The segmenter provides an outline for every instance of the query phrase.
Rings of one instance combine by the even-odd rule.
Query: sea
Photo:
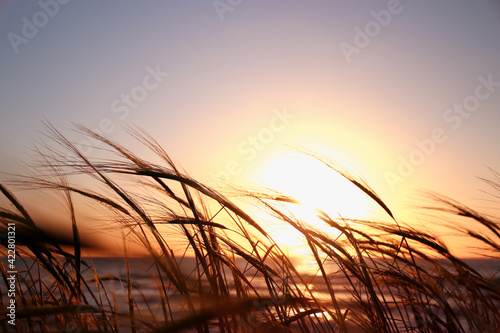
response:
[[[146,257],[124,259],[115,257],[109,258],[101,257],[83,259],[90,267],[82,266],[82,273],[88,283],[88,287],[97,298],[93,300],[86,292],[88,303],[95,306],[97,301],[107,305],[109,311],[118,314],[120,332],[128,332],[132,331],[128,323],[130,310],[129,305],[129,292],[127,278],[131,280],[136,325],[147,331],[152,328],[151,322],[163,322],[172,313],[181,317],[186,310],[183,305],[182,296],[174,290],[167,290],[166,294],[161,292],[159,274],[152,258]],[[321,278],[317,278],[319,274],[315,262],[300,258],[296,258],[292,260],[308,285],[318,299],[328,302],[330,297],[329,291]],[[464,261],[484,276],[500,282],[500,259],[466,259]],[[37,281],[38,267],[30,260],[18,260],[16,262],[17,279],[21,281],[27,277],[38,283],[49,283],[50,278],[45,281]],[[343,299],[346,306],[353,297],[346,287],[348,282],[345,278],[332,280],[332,288],[339,299]],[[253,270],[249,270],[245,273],[249,279],[253,279],[252,286],[263,295],[267,294],[265,281]],[[5,309],[1,313],[7,312],[6,307],[9,300],[9,282],[2,278],[0,282],[2,304]],[[195,258],[184,257],[181,263],[182,270],[189,273],[195,269]],[[58,332],[67,332],[80,333],[79,328],[69,326],[62,329],[58,328]],[[326,271],[332,273],[339,268],[326,265]],[[92,310],[88,308],[82,308],[82,313],[88,316]],[[1,258],[4,267],[8,268],[7,258]],[[27,285],[22,283],[23,292],[30,292]],[[126,263],[128,259],[130,275],[128,277]],[[50,297],[44,296],[47,302],[50,303]],[[96,274],[100,278],[99,284],[95,278]],[[168,307],[164,301],[165,297],[168,298]],[[238,263],[244,268],[244,261]],[[46,288],[50,290],[51,286],[47,284]]]

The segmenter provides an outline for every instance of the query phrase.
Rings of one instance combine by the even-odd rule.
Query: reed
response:
[[[162,165],[150,163],[118,144],[83,127],[78,127],[79,131],[105,144],[112,159],[92,160],[49,124],[49,144],[40,144],[34,151],[38,156],[35,175],[19,177],[12,185],[59,193],[68,207],[67,223],[72,227],[73,242],[70,250],[61,247],[58,240],[43,232],[25,207],[6,186],[0,184],[0,191],[10,204],[0,209],[1,232],[6,232],[8,223],[16,222],[16,261],[26,260],[26,270],[18,272],[16,283],[16,331],[21,332],[176,332],[187,330],[204,332],[500,332],[500,290],[497,280],[480,273],[456,256],[434,235],[411,227],[398,221],[383,200],[363,181],[324,157],[305,151],[350,181],[383,209],[387,217],[385,221],[350,220],[330,216],[322,210],[318,212],[320,218],[332,231],[319,230],[296,218],[282,203],[295,203],[295,199],[271,191],[239,190],[239,195],[304,236],[314,264],[309,272],[301,271],[266,231],[266,226],[225,196],[192,178],[180,170],[156,141],[143,131],[130,129],[129,133],[162,159]],[[145,248],[154,262],[150,272],[151,280],[156,286],[161,310],[157,311],[134,280],[125,254],[126,277],[104,276],[96,270],[90,259],[82,257],[78,215],[74,203],[81,200],[92,203],[96,209],[104,209],[103,228],[109,228],[111,223],[121,226],[125,248],[132,242]],[[447,198],[438,197],[435,209],[471,220],[469,227],[449,226],[484,244],[492,257],[498,258],[500,251],[500,223]],[[7,290],[9,273],[3,261],[0,266],[3,283],[2,290]],[[7,313],[2,313],[0,325],[5,332],[9,329]],[[87,187],[71,180],[75,176],[88,178]],[[10,300],[2,293],[2,312]],[[7,242],[3,241],[3,256],[8,254]],[[489,181],[496,191],[500,188],[499,182]],[[184,265],[189,258],[194,258],[194,266]]]

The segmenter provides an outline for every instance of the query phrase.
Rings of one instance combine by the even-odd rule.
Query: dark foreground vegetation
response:
[[[365,182],[345,172],[323,157],[316,157],[335,171],[339,172],[378,204],[386,216],[385,221],[367,221],[343,219],[318,211],[319,217],[332,231],[318,230],[296,218],[282,203],[294,203],[294,199],[278,193],[239,190],[239,196],[266,211],[287,228],[294,228],[304,236],[312,262],[307,272],[300,270],[272,239],[265,226],[233,201],[197,181],[178,169],[167,154],[153,139],[143,132],[130,130],[131,134],[164,161],[159,165],[144,160],[125,148],[84,128],[78,129],[110,150],[107,157],[91,160],[56,130],[51,127],[48,144],[40,144],[35,150],[39,163],[34,176],[25,176],[16,184],[61,195],[67,206],[66,222],[73,227],[71,247],[65,247],[41,229],[35,218],[16,197],[11,185],[0,185],[4,205],[0,210],[2,242],[0,330],[24,332],[230,332],[500,332],[500,288],[493,276],[477,270],[453,255],[435,235],[402,224],[393,215],[389,208]],[[124,257],[126,272],[121,276],[101,275],[87,258],[83,259],[76,202],[89,204],[103,214],[103,228],[120,225],[126,249],[132,242],[146,249],[154,263],[148,273],[157,293],[153,300],[145,296],[130,267],[128,258]],[[452,217],[469,220],[466,226],[456,225],[456,231],[483,245],[491,257],[498,258],[500,251],[500,225],[495,221],[451,200],[440,199],[435,204]],[[13,247],[8,232],[14,224],[16,232],[15,247],[15,266],[10,267]],[[490,182],[495,190],[500,188],[496,182]],[[18,270],[12,279],[12,267]],[[193,264],[186,265],[188,257]]]

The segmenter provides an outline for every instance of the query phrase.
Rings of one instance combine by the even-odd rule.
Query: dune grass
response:
[[[73,244],[71,250],[61,247],[57,240],[43,232],[24,206],[6,186],[0,184],[0,191],[10,204],[0,209],[1,232],[6,233],[8,223],[16,223],[16,262],[25,261],[27,269],[16,273],[16,326],[9,325],[6,310],[9,300],[4,291],[8,289],[9,269],[2,262],[0,269],[3,278],[0,326],[4,331],[33,332],[177,332],[186,330],[205,332],[500,332],[500,291],[497,281],[479,272],[457,257],[434,235],[402,224],[394,216],[389,207],[367,184],[323,157],[314,156],[349,180],[382,208],[387,217],[385,221],[349,220],[331,216],[318,210],[319,217],[333,232],[318,230],[298,219],[280,204],[295,200],[280,193],[241,190],[239,194],[304,236],[313,263],[307,272],[300,270],[272,239],[265,226],[225,196],[193,179],[179,169],[156,141],[144,132],[133,130],[128,132],[163,160],[162,166],[148,162],[120,145],[81,126],[79,131],[105,144],[109,148],[110,159],[91,160],[54,128],[50,127],[49,142],[35,149],[39,161],[34,175],[22,177],[15,185],[60,193],[67,207],[67,222],[72,228]],[[108,229],[110,223],[121,226],[125,249],[133,242],[146,249],[154,263],[149,273],[155,285],[161,310],[157,311],[135,281],[125,254],[126,276],[105,276],[96,270],[90,259],[83,258],[75,202],[82,199],[107,212],[102,227]],[[492,257],[498,258],[500,247],[500,224],[492,219],[449,199],[437,198],[441,210],[470,220],[469,228],[455,227],[463,234],[485,245]],[[74,175],[87,178],[92,187],[70,182]],[[3,256],[7,255],[8,243],[3,240]],[[194,266],[184,265],[188,257],[194,260]],[[500,189],[498,182],[491,181],[493,188]]]

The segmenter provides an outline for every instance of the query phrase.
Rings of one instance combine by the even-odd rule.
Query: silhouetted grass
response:
[[[129,130],[131,134],[164,161],[162,165],[147,162],[122,146],[80,126],[81,132],[107,145],[113,159],[91,160],[55,129],[49,126],[51,144],[41,144],[35,150],[38,156],[35,175],[21,178],[17,185],[60,193],[68,209],[68,224],[72,226],[73,246],[71,250],[63,249],[57,240],[43,232],[24,206],[6,186],[0,185],[0,190],[11,205],[0,209],[0,221],[5,232],[9,222],[16,222],[16,262],[25,261],[26,271],[18,271],[16,283],[16,329],[20,332],[176,332],[184,330],[203,332],[479,332],[500,332],[499,291],[498,281],[481,274],[462,260],[454,256],[436,236],[400,223],[385,203],[366,183],[326,158],[304,151],[342,175],[380,206],[387,215],[386,221],[349,220],[330,216],[325,211],[318,211],[318,216],[332,231],[319,230],[300,220],[282,206],[282,202],[299,204],[294,199],[278,193],[241,190],[240,195],[304,236],[312,262],[308,272],[301,271],[273,240],[262,224],[229,199],[179,170],[159,144],[144,132]],[[154,262],[149,273],[157,288],[160,311],[156,310],[133,276],[125,253],[125,277],[100,275],[89,259],[82,258],[79,222],[74,203],[82,200],[104,208],[103,229],[109,228],[110,218],[122,228],[124,249],[135,243],[145,248]],[[456,227],[460,231],[487,247],[491,257],[499,258],[500,240],[499,223],[449,199],[436,198],[446,212],[470,219],[470,228]],[[3,313],[10,300],[7,296],[9,270],[2,262],[0,269],[3,279],[1,301]],[[0,324],[6,332],[11,327],[4,312]],[[71,178],[86,176],[85,187]],[[7,254],[7,241],[3,240],[3,254]],[[185,265],[192,256],[195,265]],[[497,182],[491,182],[494,189],[500,188]]]

